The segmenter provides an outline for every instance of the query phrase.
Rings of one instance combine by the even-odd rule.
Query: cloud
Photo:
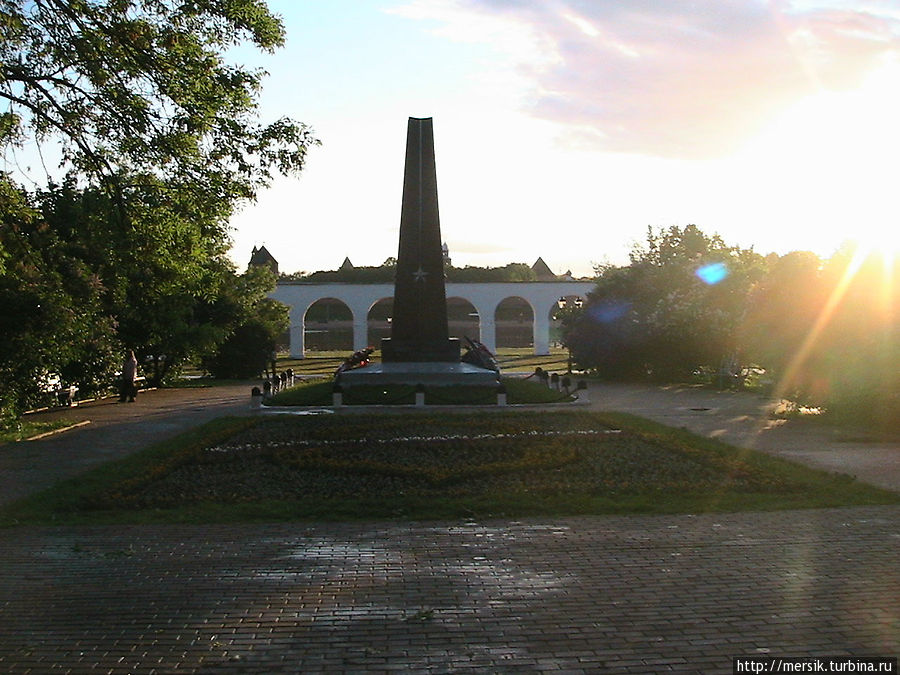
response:
[[[707,158],[727,155],[783,110],[818,90],[852,88],[888,59],[900,55],[900,6],[895,2],[846,0],[605,0],[423,0],[407,5],[407,15],[437,20],[443,34],[471,41],[506,35],[516,38],[496,39],[495,48],[505,52],[528,87],[523,105],[533,116],[562,124],[565,143],[611,151],[677,158]]]

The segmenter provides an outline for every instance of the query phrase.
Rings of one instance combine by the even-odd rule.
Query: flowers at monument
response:
[[[622,432],[618,429],[607,429],[597,430],[589,429],[587,430],[550,431],[531,430],[514,433],[482,434],[466,435],[462,434],[429,436],[421,435],[403,436],[386,438],[334,440],[306,440],[270,441],[263,443],[252,443],[240,445],[228,444],[207,448],[206,453],[231,453],[283,447],[304,447],[330,445],[372,445],[417,442],[474,441],[490,439],[494,440],[505,439],[564,436],[591,436],[601,434],[617,434]]]

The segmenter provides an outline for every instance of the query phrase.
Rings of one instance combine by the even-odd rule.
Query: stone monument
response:
[[[440,230],[432,119],[409,118],[394,295],[394,305],[390,338],[384,338],[381,345],[383,362],[460,362],[460,342],[449,337],[441,234]]]
[[[339,377],[340,385],[401,383],[406,384],[452,385],[464,384],[489,385],[499,382],[497,371],[461,362],[459,339],[449,337],[443,255],[439,217],[432,119],[409,118],[408,129],[393,310],[391,322],[391,336],[382,340],[382,363],[342,372]]]

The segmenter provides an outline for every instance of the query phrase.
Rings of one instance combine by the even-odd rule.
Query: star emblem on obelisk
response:
[[[425,277],[429,274],[424,271],[421,264],[418,269],[412,274],[416,282],[425,282]]]

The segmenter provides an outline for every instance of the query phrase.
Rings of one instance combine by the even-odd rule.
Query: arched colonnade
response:
[[[535,355],[548,354],[550,345],[550,313],[561,297],[584,297],[594,286],[593,282],[510,282],[506,283],[446,283],[446,296],[461,298],[470,302],[479,315],[480,341],[492,351],[496,351],[495,311],[503,299],[519,297],[531,306],[533,317],[533,342]],[[317,301],[329,298],[341,301],[349,308],[352,318],[354,350],[365,348],[367,344],[369,310],[379,301],[393,296],[394,284],[371,284],[292,282],[280,282],[269,296],[290,307],[290,354],[296,358],[303,358],[305,354],[304,334],[307,310]]]

